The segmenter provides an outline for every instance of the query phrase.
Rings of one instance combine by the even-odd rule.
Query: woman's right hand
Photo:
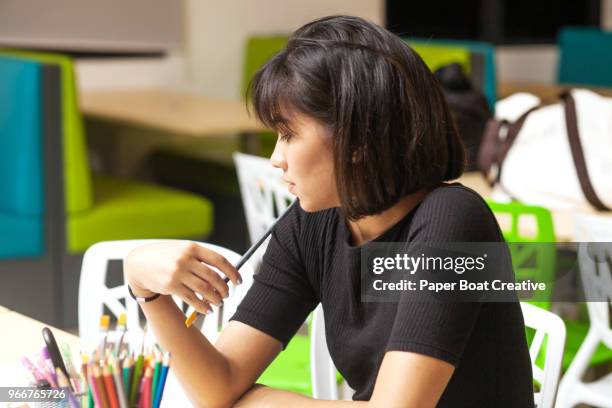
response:
[[[221,255],[192,241],[168,241],[148,244],[138,247],[131,251],[124,261],[124,269],[125,279],[137,296],[150,296],[154,293],[159,293],[165,295],[176,295],[200,313],[210,313],[211,309],[210,304],[218,305],[222,304],[222,299],[228,296],[228,286],[221,276],[210,267],[215,267],[228,277],[235,285],[242,282],[240,275],[234,266]],[[203,299],[197,298],[196,293],[200,295]]]

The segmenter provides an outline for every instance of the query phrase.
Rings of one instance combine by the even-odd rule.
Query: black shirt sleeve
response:
[[[431,301],[427,302],[416,302],[410,299],[410,292],[405,292],[400,299],[396,316],[386,350],[393,350],[419,353],[443,360],[455,366],[458,365],[473,328],[480,315],[482,307],[481,303]],[[433,243],[450,242],[496,242],[502,239],[495,219],[485,202],[478,195],[463,187],[450,187],[433,191],[418,208],[413,220],[414,234],[408,238],[413,242]]]
[[[318,304],[319,300],[306,273],[299,246],[302,211],[297,204],[286,217],[277,224],[264,254],[262,266],[259,272],[254,275],[253,284],[238,307],[236,312],[230,320],[236,320],[262,331],[279,340],[285,348],[309,314]]]

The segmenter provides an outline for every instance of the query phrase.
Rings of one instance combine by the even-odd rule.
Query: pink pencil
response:
[[[36,381],[45,380],[45,376],[26,356],[22,356],[21,361],[22,365],[31,373],[35,380]]]
[[[88,371],[89,386],[92,392],[92,394],[94,401],[96,407],[103,407],[100,397],[98,386],[97,382],[94,376],[92,367],[90,366],[87,371]]]

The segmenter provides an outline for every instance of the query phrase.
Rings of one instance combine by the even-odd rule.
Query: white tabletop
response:
[[[0,326],[2,330],[2,336],[0,336],[0,386],[27,386],[31,379],[29,373],[22,367],[20,360],[22,356],[27,356],[35,363],[36,354],[40,353],[45,344],[42,335],[42,330],[45,326],[51,329],[57,342],[60,347],[65,343],[69,345],[74,359],[74,363],[78,364],[80,350],[87,351],[96,346],[88,344],[76,336],[21,314],[0,306]],[[161,407],[166,408],[179,406],[184,407],[191,406],[172,370],[170,370],[164,391]],[[0,402],[0,408],[7,407],[4,403]]]
[[[557,210],[551,210],[555,235],[558,242],[576,242],[574,227],[574,217],[579,211]],[[492,189],[480,173],[471,172],[473,173],[466,173],[460,177],[457,181],[479,193],[484,198],[490,197],[492,193]],[[535,234],[536,227],[534,222],[522,222],[520,226],[521,233],[528,236]],[[612,218],[612,212],[607,212],[597,211],[589,207],[585,207],[579,210],[580,213],[596,214],[600,216]],[[502,229],[509,225],[510,219],[501,215],[497,215],[497,219]]]

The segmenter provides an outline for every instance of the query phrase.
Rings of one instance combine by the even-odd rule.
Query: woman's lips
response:
[[[294,194],[295,194],[294,190],[295,188],[295,184],[293,183],[288,183],[288,188],[289,192],[290,192]]]

